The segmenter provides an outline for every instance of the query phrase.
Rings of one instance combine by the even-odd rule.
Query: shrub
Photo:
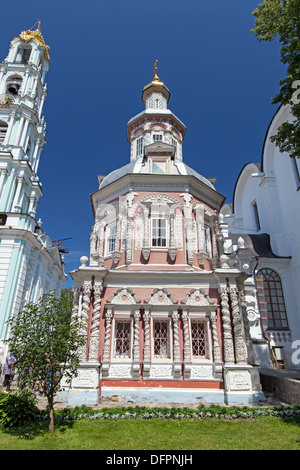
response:
[[[36,397],[32,393],[28,392],[12,392],[8,393],[0,392],[0,426],[3,428],[21,426],[28,422],[35,420],[36,417],[39,411],[36,405]]]

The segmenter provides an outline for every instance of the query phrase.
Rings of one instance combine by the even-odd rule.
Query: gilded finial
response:
[[[50,47],[49,46],[45,44],[45,41],[41,32],[41,22],[38,18],[37,24],[38,23],[38,27],[35,31],[31,29],[36,25],[36,22],[30,30],[24,31],[23,30],[19,36],[23,41],[27,43],[28,42],[32,39],[36,39],[39,42],[40,46],[44,47],[44,55],[47,60],[51,59],[50,58],[49,55],[49,51]]]
[[[157,75],[157,66],[158,60],[156,60],[154,66],[154,81],[159,81],[159,77]]]

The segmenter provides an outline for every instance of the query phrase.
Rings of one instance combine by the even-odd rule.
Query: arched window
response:
[[[288,324],[284,299],[281,281],[277,273],[271,269],[267,268],[263,268],[257,272],[256,277],[257,292],[262,324],[264,329],[271,328],[288,328]]]
[[[2,121],[0,121],[0,143],[3,143],[5,138],[6,133],[8,128],[8,124],[6,122]]]
[[[29,60],[31,53],[31,47],[20,47],[18,49],[15,61],[17,63],[27,64]]]
[[[8,78],[7,83],[7,92],[13,95],[18,95],[20,89],[22,84],[22,79],[21,77],[16,75],[17,76],[12,76]]]

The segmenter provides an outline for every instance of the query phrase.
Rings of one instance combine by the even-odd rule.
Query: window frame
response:
[[[169,246],[169,218],[165,216],[161,216],[158,214],[151,214],[150,221],[150,243],[151,249],[156,250],[162,251],[163,250],[167,250]],[[153,234],[153,230],[154,228],[159,230],[162,227],[153,227],[153,224],[154,220],[163,220],[165,223],[165,238],[160,237],[165,240],[165,246],[161,245],[154,245],[153,242],[154,239]],[[156,238],[159,239],[159,237]]]
[[[132,361],[133,357],[133,318],[127,314],[128,315],[124,316],[114,315],[113,327],[112,348],[112,352],[111,357],[113,361]],[[129,335],[128,356],[120,355],[119,357],[116,352],[118,351],[116,349],[117,339],[116,335],[117,331],[117,325],[120,324],[125,324],[125,323],[130,325],[129,328],[130,328]]]
[[[173,341],[171,323],[171,318],[168,313],[164,315],[158,313],[151,316],[151,356],[153,362],[169,362],[173,361]],[[154,328],[156,323],[167,323],[168,341],[168,356],[159,356],[155,354],[155,332]]]
[[[117,247],[116,245],[117,241],[117,237],[118,229],[117,223],[114,223],[107,225],[106,229],[105,250],[105,256],[109,256],[116,251],[117,251]],[[115,238],[113,238],[111,237],[110,233],[112,229],[115,229]],[[110,246],[111,240],[114,240],[114,249],[110,249]]]
[[[208,362],[206,361],[211,361],[211,344],[209,332],[209,324],[208,320],[206,316],[200,315],[191,315],[189,318],[190,340],[191,359],[194,361],[198,362],[203,361]],[[192,328],[192,324],[195,323],[200,323],[204,325],[205,345],[205,355],[203,356],[197,356],[193,354],[193,345]]]
[[[159,131],[153,131],[152,134],[152,142],[155,143],[160,142],[164,142],[164,133]],[[155,138],[155,137],[159,137],[160,138]]]
[[[257,299],[260,315],[260,319],[263,330],[289,330],[288,318],[282,283],[280,276],[274,269],[265,267],[266,268],[260,268],[255,274],[255,280],[257,291]],[[272,279],[264,277],[262,274],[259,279],[259,273],[264,272],[269,275],[273,275]],[[282,294],[278,295],[277,291]],[[279,308],[283,305],[282,309]],[[279,288],[276,288],[278,284]],[[284,322],[286,326],[283,326]],[[267,287],[264,285],[267,284]]]
[[[136,158],[143,156],[144,142],[144,136],[142,135],[143,136],[138,136],[136,140],[135,151]]]

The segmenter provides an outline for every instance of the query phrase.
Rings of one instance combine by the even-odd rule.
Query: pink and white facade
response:
[[[254,364],[245,303],[244,282],[247,277],[237,267],[235,259],[224,253],[223,236],[219,227],[218,215],[225,198],[215,190],[212,182],[183,163],[182,146],[186,126],[167,108],[170,92],[155,74],[154,79],[143,91],[144,110],[128,122],[127,133],[130,144],[130,162],[99,181],[99,189],[90,196],[95,222],[90,239],[90,260],[82,256],[80,268],[70,273],[75,282],[75,296],[74,315],[80,316],[83,335],[87,338],[86,346],[81,352],[81,363],[78,376],[65,391],[65,398],[70,404],[95,403],[111,398],[119,402],[166,402],[183,403],[202,402],[251,404],[263,399],[257,368]]]

